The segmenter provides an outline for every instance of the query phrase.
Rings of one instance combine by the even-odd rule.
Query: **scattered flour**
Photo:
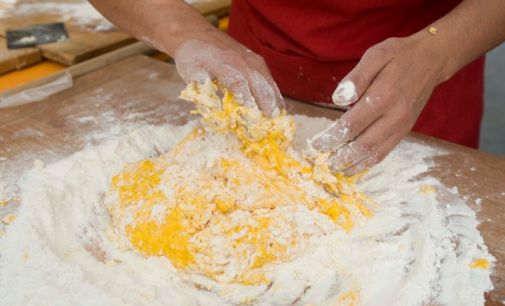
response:
[[[4,201],[5,197],[6,199],[5,192],[5,188],[4,184],[2,180],[2,174],[0,171],[0,202]]]
[[[68,21],[72,26],[86,27],[86,30],[95,31],[105,31],[114,29],[114,25],[107,20],[87,1],[81,1],[68,3],[54,2],[17,3],[17,1],[11,1],[11,6],[0,10],[0,17],[21,17],[28,18],[35,15],[44,14],[56,15],[61,16],[61,21]]]
[[[34,36],[29,36],[21,38],[18,42],[22,43],[26,43],[33,42],[37,41],[37,38]]]
[[[56,15],[61,16],[61,21],[67,21],[71,25],[80,27],[88,31],[109,31],[116,27],[106,19],[86,0],[70,1],[66,3],[62,2],[35,2],[21,3],[17,0],[0,0],[0,18],[5,17],[28,17],[43,14]],[[211,0],[184,0],[190,4],[208,2]]]
[[[448,189],[435,179],[424,175],[432,164],[429,158],[443,153],[415,143],[403,142],[381,163],[365,176],[359,187],[380,205],[374,209],[375,216],[348,233],[341,230],[322,236],[292,261],[270,265],[266,275],[273,283],[254,286],[235,284],[222,284],[202,275],[179,272],[166,257],[145,258],[128,249],[120,249],[119,238],[110,232],[110,215],[102,203],[104,194],[109,189],[112,177],[128,163],[166,153],[198,124],[193,122],[183,126],[144,126],[97,147],[91,147],[57,163],[28,171],[21,181],[22,203],[16,220],[7,227],[7,234],[0,238],[0,295],[5,305],[69,305],[85,303],[95,305],[245,305],[330,305],[352,303],[359,305],[421,305],[429,303],[447,305],[484,305],[484,292],[491,289],[490,270],[469,267],[470,262],[481,258],[493,263],[494,259],[489,253],[478,230],[475,213],[458,197],[457,190]],[[330,120],[295,116],[298,130],[295,141],[295,150],[302,150],[305,140],[329,126]],[[421,192],[425,186],[432,186],[433,192]]]
[[[36,159],[35,161],[34,159],[34,165],[36,169],[43,169],[45,167],[45,163],[41,160],[40,159]]]

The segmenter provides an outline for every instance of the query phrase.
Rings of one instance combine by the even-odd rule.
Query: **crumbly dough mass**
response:
[[[190,83],[180,97],[196,103],[196,112],[202,115],[203,126],[194,130],[167,154],[129,164],[114,179],[105,200],[117,231],[126,238],[128,246],[144,256],[167,256],[174,266],[183,271],[208,275],[221,283],[257,284],[269,281],[262,271],[265,266],[292,259],[302,253],[313,237],[325,235],[337,230],[350,230],[358,222],[373,215],[369,207],[374,204],[355,185],[356,177],[345,177],[331,174],[325,163],[330,153],[312,152],[303,156],[292,148],[294,129],[293,118],[283,113],[275,118],[267,118],[258,110],[240,106],[226,89],[210,81],[201,87]]]

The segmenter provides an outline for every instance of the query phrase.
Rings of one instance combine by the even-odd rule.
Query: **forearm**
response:
[[[448,14],[413,36],[413,38],[423,40],[425,47],[445,61],[444,68],[440,73],[439,82],[442,82],[448,79],[466,65],[495,47],[505,40],[505,1],[501,0],[465,0]],[[435,35],[428,31],[432,26],[437,30]]]
[[[182,0],[148,0],[144,1],[132,0],[90,0],[90,3],[108,19],[119,28],[140,40],[153,47],[174,56],[175,50],[187,39],[188,33],[211,31],[215,30],[199,12]]]

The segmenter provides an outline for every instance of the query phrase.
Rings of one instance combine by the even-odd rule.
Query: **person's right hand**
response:
[[[202,85],[208,79],[218,79],[220,83],[229,89],[238,102],[248,107],[258,107],[264,114],[270,117],[278,115],[285,106],[283,98],[269,71],[263,58],[218,30],[211,30],[191,35],[180,44],[175,51],[174,56],[179,74],[187,83],[194,82]]]

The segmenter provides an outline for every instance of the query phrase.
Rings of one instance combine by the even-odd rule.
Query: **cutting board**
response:
[[[15,183],[24,170],[32,168],[37,158],[48,164],[57,161],[83,149],[87,146],[103,143],[112,132],[120,135],[126,131],[116,128],[138,122],[155,125],[169,123],[180,125],[198,117],[189,113],[193,108],[192,104],[178,99],[180,92],[185,86],[173,65],[143,56],[135,56],[83,76],[76,79],[72,88],[52,96],[44,101],[9,109],[0,109],[0,173],[8,174],[10,184],[7,188],[16,193]],[[487,295],[487,305],[502,305],[505,295],[505,245],[503,241],[505,234],[505,177],[505,158],[496,156],[411,132],[407,139],[446,152],[446,154],[435,158],[435,166],[430,169],[429,175],[437,178],[449,187],[457,187],[461,197],[468,196],[467,202],[477,211],[478,219],[482,222],[479,228],[490,251],[498,261],[492,277],[495,289]],[[314,117],[338,118],[342,113],[338,111],[287,99],[288,112],[292,114],[301,114]],[[18,203],[15,199],[18,195],[14,193],[6,207],[0,207],[0,218],[6,214],[17,209]],[[483,199],[479,209],[474,204],[476,199]]]
[[[41,0],[37,1],[29,0],[18,0],[15,4],[7,5],[8,0],[0,0],[0,15],[2,19],[0,26],[0,36],[5,36],[5,30],[12,28],[14,29],[34,24],[49,23],[60,21],[64,22],[70,36],[70,41],[66,42],[42,45],[37,46],[43,57],[66,65],[72,65],[108,52],[134,42],[136,40],[127,34],[114,29],[106,31],[92,31],[101,23],[91,20],[83,24],[82,22],[76,23],[76,19],[69,18],[70,15],[64,15],[60,12],[45,9],[40,11],[35,10],[24,17],[20,17],[18,13],[8,13],[14,12],[23,5],[28,5],[33,2],[40,6],[49,3],[55,3],[63,5],[82,4],[92,7],[86,0]],[[212,14],[221,15],[228,13],[231,2],[231,0],[211,0],[194,3],[194,7],[204,15]]]
[[[14,70],[21,69],[39,62],[42,60],[40,52],[37,48],[27,48],[15,50],[8,50],[6,40],[0,36],[0,74],[2,74]]]

